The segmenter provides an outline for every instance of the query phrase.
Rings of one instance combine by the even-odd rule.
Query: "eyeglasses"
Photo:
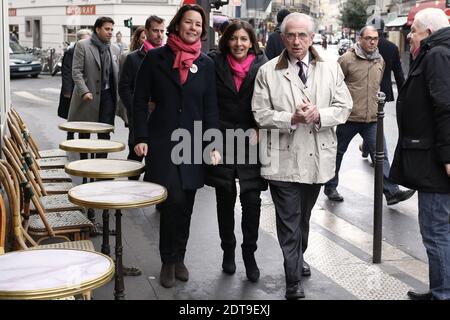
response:
[[[308,34],[304,33],[286,33],[285,36],[288,39],[286,40],[292,41],[296,39],[297,38],[301,39],[299,40],[304,40],[308,38]]]
[[[367,37],[362,37],[364,40],[369,42],[373,41],[377,42],[375,41],[379,41],[379,37],[375,37],[365,36]]]

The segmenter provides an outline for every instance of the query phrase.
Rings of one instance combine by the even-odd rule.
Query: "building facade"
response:
[[[55,0],[8,0],[9,32],[16,30],[19,36],[19,41],[23,46],[31,47],[63,49],[64,43],[75,41],[77,30],[84,28],[92,28],[96,19],[101,16],[109,16],[115,20],[115,33],[120,30],[123,35],[123,41],[129,44],[130,29],[124,26],[124,20],[131,18],[134,26],[144,25],[148,16],[154,14],[170,21],[180,4],[180,0]]]

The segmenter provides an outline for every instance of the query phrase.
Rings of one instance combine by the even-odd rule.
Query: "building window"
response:
[[[30,18],[25,18],[25,36],[28,37],[32,37],[32,19]]]
[[[63,26],[64,30],[64,42],[69,43],[69,44],[77,41],[76,34],[79,30],[84,29],[86,29],[93,30],[93,26]]]

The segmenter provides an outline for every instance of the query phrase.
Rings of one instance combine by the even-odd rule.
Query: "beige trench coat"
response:
[[[252,108],[256,121],[261,128],[270,129],[266,135],[262,129],[260,152],[262,165],[261,174],[264,178],[270,180],[311,184],[315,183],[322,184],[330,180],[335,174],[335,168],[337,145],[335,130],[336,125],[345,123],[352,109],[352,99],[345,83],[342,71],[337,61],[325,61],[319,57],[315,49],[311,47],[310,52],[313,56],[306,87],[301,81],[298,75],[288,62],[288,57],[286,49],[278,58],[273,59],[260,68],[256,79],[254,93],[252,101]],[[301,102],[303,96],[318,107],[321,121],[320,127],[310,124],[298,124],[296,128],[291,126],[291,118],[296,108]]]

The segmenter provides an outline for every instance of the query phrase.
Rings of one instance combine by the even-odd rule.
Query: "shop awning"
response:
[[[438,8],[443,10],[446,11],[448,17],[450,22],[450,10],[447,8],[446,10],[446,5],[445,0],[439,0],[437,1],[430,1],[426,2],[416,3],[416,5],[410,9],[407,20],[407,26],[411,26],[414,20],[416,13],[426,8]]]
[[[408,19],[408,17],[406,16],[400,16],[402,17],[398,17],[391,21],[387,23],[386,23],[385,27],[399,27],[403,26],[407,23]]]

